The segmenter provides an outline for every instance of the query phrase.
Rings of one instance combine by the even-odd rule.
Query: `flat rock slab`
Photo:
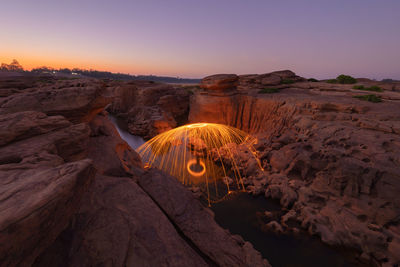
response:
[[[58,129],[66,127],[72,125],[64,117],[60,116],[48,116],[44,113],[33,111],[23,111],[25,112],[20,112],[3,115],[0,115],[0,146],[4,145],[11,142],[42,134]]]
[[[219,226],[215,221],[211,212],[207,210],[203,206],[198,200],[193,197],[192,193],[188,190],[174,178],[155,169],[151,169],[139,177],[139,184],[151,197],[168,216],[182,232],[195,246],[218,266],[269,266],[268,260],[263,259],[260,253],[255,250],[250,243],[244,241],[239,238],[234,238],[230,233]]]
[[[67,226],[72,215],[79,208],[78,204],[84,192],[94,177],[94,171],[90,160],[83,160],[65,164],[56,167],[24,171],[17,174],[13,171],[0,171],[0,261],[3,266],[29,266],[42,251],[54,241],[57,237]]]
[[[53,244],[51,248],[37,260],[35,266],[164,266],[209,266],[182,238],[165,215],[146,193],[130,178],[97,175],[94,183],[82,201],[82,205],[71,228]]]

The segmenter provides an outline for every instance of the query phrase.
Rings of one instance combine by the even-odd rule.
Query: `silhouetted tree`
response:
[[[0,69],[3,71],[13,71],[20,72],[25,70],[23,68],[16,59],[13,59],[11,63],[9,64],[2,63]]]

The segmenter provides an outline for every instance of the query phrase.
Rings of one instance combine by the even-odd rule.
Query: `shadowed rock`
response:
[[[0,146],[4,145],[11,142],[46,133],[55,130],[69,126],[71,123],[61,116],[55,116],[47,117],[44,113],[32,111],[27,111],[23,112],[20,112],[8,114],[0,116]]]
[[[5,266],[29,266],[42,251],[50,245],[67,226],[71,217],[78,209],[81,198],[94,176],[94,170],[89,159],[76,162],[68,163],[52,168],[44,168],[31,170],[11,171],[0,171],[0,250],[0,262]]]
[[[236,87],[238,83],[239,77],[235,74],[218,74],[209,76],[203,78],[201,82],[200,87],[208,91],[214,91],[219,92],[236,89]]]
[[[192,193],[188,190],[174,178],[153,169],[139,176],[139,184],[152,198],[176,225],[189,240],[201,251],[219,266],[269,266],[268,262],[262,259],[261,254],[252,248],[251,244],[241,239],[234,239],[228,232],[217,225],[210,210],[204,208],[198,200],[193,197]]]
[[[87,194],[73,224],[55,243],[47,252],[37,259],[35,266],[102,266],[106,265],[121,266],[208,266],[206,262],[183,240],[170,222],[157,206],[132,179],[121,177],[117,178],[98,175],[93,185]]]

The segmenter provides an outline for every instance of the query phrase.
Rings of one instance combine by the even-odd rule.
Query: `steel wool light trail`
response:
[[[261,170],[262,168],[253,145],[257,139],[251,137],[246,133],[238,129],[224,125],[212,123],[195,123],[176,128],[163,133],[153,138],[138,148],[138,151],[142,158],[146,167],[155,167],[175,177],[185,185],[190,186],[199,187],[206,197],[209,204],[222,199],[234,191],[245,189],[238,165],[237,159],[238,147],[247,150],[257,161]]]

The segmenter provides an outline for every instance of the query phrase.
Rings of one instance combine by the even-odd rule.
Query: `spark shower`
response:
[[[245,190],[243,180],[240,171],[240,165],[239,153],[250,153],[257,162],[260,169],[262,168],[253,145],[255,144],[257,140],[241,130],[226,125],[211,123],[196,123],[178,127],[163,133],[153,138],[137,149],[144,162],[146,167],[155,167],[175,177],[184,185],[199,189],[207,199],[209,205],[222,199],[234,191],[240,190],[241,191]]]

